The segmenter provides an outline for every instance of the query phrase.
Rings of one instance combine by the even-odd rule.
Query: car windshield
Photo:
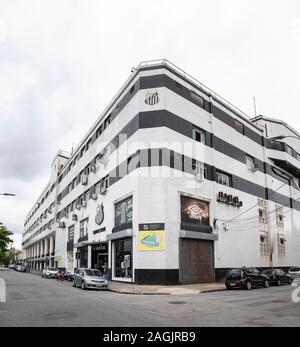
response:
[[[85,272],[87,276],[96,277],[100,277],[101,275],[100,276],[100,271],[96,270],[85,270]]]
[[[293,272],[299,272],[300,270],[300,268],[294,267],[295,268],[291,268],[290,271]]]
[[[54,268],[48,268],[48,271],[58,271]]]

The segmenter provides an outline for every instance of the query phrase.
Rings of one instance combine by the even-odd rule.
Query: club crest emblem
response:
[[[159,103],[160,99],[159,100],[158,92],[156,91],[154,92],[148,92],[146,96],[145,102],[146,104],[151,106],[156,104]]]
[[[97,225],[101,225],[104,219],[104,208],[102,203],[97,209],[95,219],[95,221]]]

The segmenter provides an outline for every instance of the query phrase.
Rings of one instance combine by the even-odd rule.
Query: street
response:
[[[141,295],[119,294],[107,291],[84,291],[72,287],[70,283],[44,279],[35,275],[10,271],[2,271],[0,275],[6,282],[7,290],[7,303],[0,303],[0,326],[27,326],[45,326],[50,327],[71,326],[75,327],[84,326],[102,326],[106,327],[121,326],[132,326],[161,327],[176,326],[180,327],[215,326],[300,326],[300,303],[294,303],[291,298],[292,291],[296,288],[290,286],[274,287],[267,289],[257,289],[250,291],[228,291],[205,293],[193,295]]]

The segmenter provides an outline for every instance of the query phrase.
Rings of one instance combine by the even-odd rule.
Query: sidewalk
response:
[[[165,286],[157,285],[137,285],[128,283],[114,282],[109,282],[109,290],[113,292],[125,294],[151,295],[185,295],[198,294],[202,293],[211,292],[222,291],[226,289],[225,284],[221,282],[200,284],[180,285]]]

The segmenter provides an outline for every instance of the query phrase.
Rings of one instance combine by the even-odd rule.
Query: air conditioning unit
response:
[[[104,195],[105,194],[107,190],[106,186],[101,186],[100,190],[100,194]]]
[[[231,195],[227,195],[227,196],[226,202],[229,204],[233,204],[233,196]]]
[[[234,197],[233,200],[233,205],[237,207],[240,207],[240,202],[238,197]]]
[[[48,209],[48,213],[51,214],[52,214],[52,209]]]
[[[225,195],[224,192],[219,192],[217,197],[217,201],[225,203],[227,199],[226,193]]]
[[[86,201],[82,201],[81,206],[84,208],[88,207],[87,206],[87,202]]]
[[[92,194],[92,199],[95,200],[97,200],[97,194],[95,193]]]
[[[95,173],[97,168],[96,165],[91,165],[91,172]]]
[[[195,176],[197,181],[202,182],[204,181],[204,172],[205,168],[203,163],[199,163],[195,165],[197,166],[196,167]]]
[[[47,214],[45,213],[43,217],[44,217],[45,220],[47,218]]]
[[[88,176],[86,175],[82,175],[81,178],[81,184],[83,185],[87,185],[88,183]]]
[[[81,205],[79,203],[76,207],[77,210],[80,210],[81,209]]]
[[[59,224],[59,228],[65,228],[66,226],[64,222],[60,222]]]
[[[78,219],[77,215],[75,214],[73,214],[72,217],[72,221],[77,221]]]
[[[49,225],[46,227],[50,230],[51,229],[51,225]]]

